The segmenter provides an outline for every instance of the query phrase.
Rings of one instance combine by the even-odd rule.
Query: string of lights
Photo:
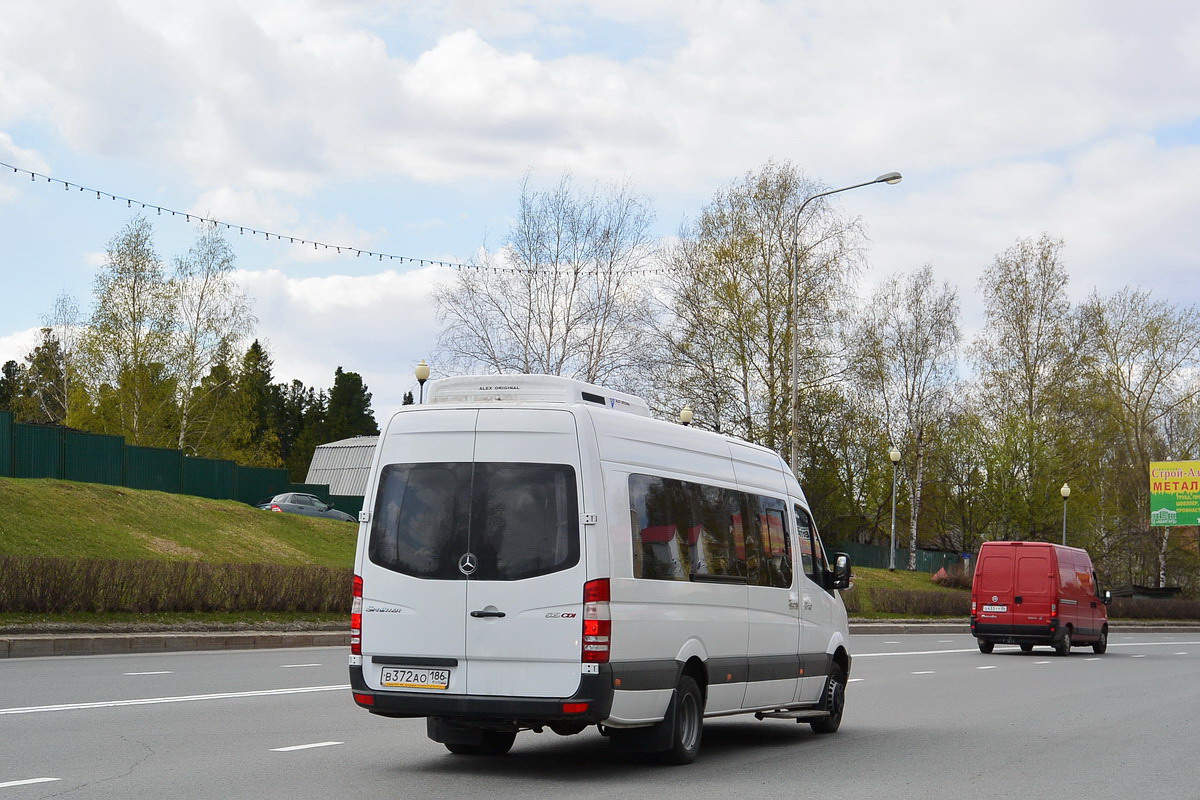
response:
[[[311,246],[315,250],[334,251],[338,254],[375,258],[379,261],[395,261],[421,266],[433,266],[451,268],[457,270],[473,270],[500,273],[518,273],[531,274],[545,272],[574,272],[574,267],[533,268],[509,267],[454,262],[392,254],[350,246],[333,244],[288,235],[169,208],[161,205],[119,195],[39,173],[1,161],[0,167],[9,170],[14,174],[28,175],[31,182],[44,182],[63,186],[65,192],[76,188],[80,193],[93,194],[97,200],[125,201],[127,208],[154,209],[158,215],[168,214],[172,217],[183,217],[187,223],[194,221],[221,227],[231,231],[237,229],[240,235],[263,236],[265,241],[274,240],[302,246]],[[661,274],[671,271],[665,268],[644,269],[636,268],[628,271],[640,274]],[[596,270],[583,270],[590,273]]]

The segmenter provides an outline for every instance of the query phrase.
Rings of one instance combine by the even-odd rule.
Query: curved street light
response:
[[[791,313],[791,330],[792,334],[791,365],[790,431],[791,436],[789,464],[794,476],[798,474],[799,435],[797,414],[798,410],[799,378],[798,284],[799,280],[799,222],[801,214],[810,202],[819,198],[875,184],[895,185],[903,180],[900,172],[888,172],[870,181],[814,194],[805,199],[795,213],[792,222],[792,262]]]

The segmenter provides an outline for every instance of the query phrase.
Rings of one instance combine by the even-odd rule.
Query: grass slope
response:
[[[348,568],[352,566],[357,526],[346,522],[263,511],[241,503],[113,486],[53,480],[0,478],[0,554],[112,559],[152,559],[240,563],[307,564]]]
[[[967,590],[944,587],[933,582],[931,573],[898,569],[894,571],[883,569],[852,566],[854,586],[866,589],[874,588],[887,589],[920,590],[947,592],[967,592]]]

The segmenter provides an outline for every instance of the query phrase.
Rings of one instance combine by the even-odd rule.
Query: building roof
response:
[[[331,495],[364,496],[375,446],[379,436],[360,436],[319,445],[314,452],[305,482],[311,484],[327,484]]]

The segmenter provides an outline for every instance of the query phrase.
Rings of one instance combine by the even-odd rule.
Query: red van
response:
[[[1018,644],[1025,653],[1038,644],[1052,645],[1059,656],[1069,655],[1071,646],[1090,645],[1097,655],[1106,652],[1108,632],[1107,606],[1111,601],[1111,592],[1100,592],[1089,554],[1085,550],[1042,542],[988,542],[981,545],[973,581],[970,625],[981,652],[991,653],[996,643]]]

